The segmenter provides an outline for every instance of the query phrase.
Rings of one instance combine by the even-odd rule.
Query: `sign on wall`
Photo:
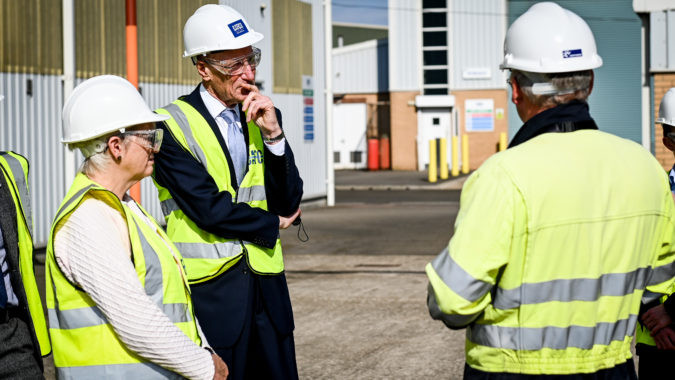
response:
[[[314,125],[313,88],[313,78],[310,76],[304,76],[303,74],[302,79],[303,108],[304,142],[314,142]]]
[[[467,99],[465,102],[465,130],[468,132],[489,132],[494,131],[494,99]]]

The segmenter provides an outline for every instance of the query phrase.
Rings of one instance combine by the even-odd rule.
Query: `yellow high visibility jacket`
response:
[[[44,312],[37,286],[34,272],[31,207],[28,183],[28,162],[26,158],[13,152],[0,152],[0,170],[7,180],[17,213],[17,227],[19,251],[19,270],[27,299],[28,309],[36,336],[38,340],[41,355],[46,356],[51,352],[51,348],[44,316]]]
[[[244,256],[253,271],[260,274],[277,274],[283,272],[284,268],[280,241],[278,237],[275,246],[271,249],[238,239],[230,239],[215,235],[201,229],[179,209],[168,190],[155,182],[159,192],[159,198],[167,224],[167,234],[180,250],[184,258],[190,283],[200,283],[216,277],[222,274]],[[230,181],[230,169],[227,158],[210,126],[200,113],[187,103],[179,99],[163,108],[155,111],[172,117],[165,123],[176,141],[204,167],[214,180],[220,192],[225,191],[230,193],[234,202],[247,204],[268,211],[265,189],[265,166],[263,157],[264,147],[260,129],[252,122],[248,123],[249,146],[248,170],[238,190],[233,188]]]
[[[431,314],[453,328],[466,327],[466,364],[481,371],[532,374],[562,374],[591,373],[626,362],[631,356],[630,347],[642,298],[653,299],[669,292],[675,275],[674,258],[675,210],[667,179],[655,158],[637,144],[597,130],[581,130],[570,133],[547,133],[490,158],[468,180],[463,188],[454,234],[447,249],[426,267],[430,288],[428,301]]]
[[[166,244],[171,244],[167,236],[163,235],[163,239],[115,195],[80,173],[76,177],[57,213],[52,227],[47,249],[46,280],[49,331],[54,347],[54,362],[59,379],[97,378],[104,379],[149,379],[182,378],[178,375],[144,359],[128,349],[119,339],[109,322],[91,298],[76,285],[71,283],[59,268],[54,255],[54,236],[71,213],[88,197],[99,199],[120,212],[126,220],[131,244],[132,258],[139,280],[148,295],[176,326],[198,345],[202,343],[198,333],[187,278],[182,269],[182,260],[178,263]],[[150,221],[154,219],[141,208]],[[156,230],[163,234],[162,230],[158,225]],[[178,249],[171,247],[178,256]]]

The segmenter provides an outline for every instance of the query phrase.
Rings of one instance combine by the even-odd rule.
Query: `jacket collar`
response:
[[[552,132],[565,133],[585,129],[599,129],[590,115],[588,102],[575,100],[541,112],[530,119],[519,129],[509,145],[509,149],[542,134]]]

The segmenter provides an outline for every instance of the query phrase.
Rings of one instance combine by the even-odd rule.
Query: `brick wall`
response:
[[[457,111],[459,114],[459,123],[461,134],[467,134],[469,139],[469,166],[471,170],[477,169],[485,160],[498,151],[499,138],[501,133],[508,133],[508,92],[505,90],[473,90],[469,91],[453,91],[451,94],[455,96]],[[466,132],[465,113],[465,99],[493,99],[494,105],[494,130],[490,132]],[[497,114],[497,109],[501,109],[501,115]]]
[[[390,92],[390,105],[391,115],[390,119],[391,137],[391,162],[393,170],[417,170],[417,150],[416,139],[418,133],[416,107],[407,105],[410,101],[414,103],[415,96],[421,94],[418,92]]]
[[[675,73],[656,73],[654,76],[654,103],[653,115],[655,121],[658,116],[658,112],[661,101],[666,92],[671,88],[675,86]],[[668,170],[672,167],[675,160],[673,153],[666,148],[662,143],[663,131],[661,124],[655,124],[654,138],[655,154],[656,158],[662,165],[664,169]]]

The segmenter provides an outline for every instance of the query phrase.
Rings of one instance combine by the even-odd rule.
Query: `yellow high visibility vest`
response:
[[[248,241],[226,238],[212,234],[199,228],[194,221],[187,217],[172,198],[169,190],[161,186],[155,181],[159,194],[159,198],[167,224],[167,234],[180,250],[184,258],[190,284],[203,282],[221,275],[245,255],[250,269],[259,274],[278,274],[284,271],[281,245],[278,237],[274,248],[269,249]],[[200,113],[187,103],[179,99],[155,112],[172,116],[165,122],[174,139],[204,167],[214,180],[219,190],[229,192],[234,203],[245,203],[252,207],[268,210],[265,189],[265,180],[264,145],[259,128],[252,121],[247,124],[249,138],[248,153],[248,170],[238,190],[232,187],[230,179],[230,168],[225,154],[210,126]]]
[[[563,374],[592,373],[624,363],[631,357],[630,349],[641,301],[667,294],[673,283],[675,251],[675,210],[667,179],[657,161],[640,145],[597,130],[582,130],[570,133],[547,133],[491,157],[464,183],[454,235],[447,249],[425,268],[431,284],[429,307],[432,315],[453,327],[466,327],[466,360],[468,365],[481,371],[531,374]]]
[[[28,304],[28,309],[38,341],[41,355],[45,356],[49,354],[51,350],[42,304],[35,279],[33,258],[32,221],[28,183],[28,161],[21,155],[11,152],[0,152],[0,170],[7,180],[17,213],[17,227],[19,251],[19,269]]]
[[[181,376],[146,360],[128,349],[119,339],[109,322],[91,298],[77,286],[71,283],[59,268],[54,255],[54,237],[65,219],[87,198],[92,197],[104,202],[121,213],[126,220],[131,244],[133,262],[140,282],[148,295],[169,318],[177,326],[196,344],[201,344],[195,319],[187,278],[182,269],[182,261],[176,247],[171,247],[177,256],[178,262],[166,244],[172,244],[157,224],[155,231],[139,216],[119,200],[116,195],[92,181],[83,174],[79,173],[61,205],[53,223],[47,248],[46,281],[49,331],[54,347],[54,362],[59,379],[97,378],[104,379],[148,379],[181,378]],[[141,208],[149,220],[155,220]]]

